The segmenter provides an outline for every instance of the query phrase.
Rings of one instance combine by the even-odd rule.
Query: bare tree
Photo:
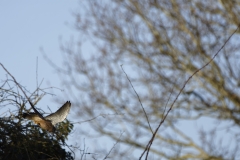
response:
[[[65,60],[61,68],[56,68],[60,75],[65,77],[62,82],[68,89],[69,94],[75,99],[74,104],[80,108],[75,108],[81,120],[92,119],[89,124],[95,132],[95,136],[107,136],[110,140],[118,141],[121,149],[115,150],[109,157],[129,159],[139,158],[153,134],[152,130],[156,128],[188,78],[196,71],[212,59],[214,55],[224,44],[240,23],[240,1],[234,1],[215,0],[205,1],[175,0],[171,1],[165,0],[120,0],[116,1],[88,1],[80,4],[83,11],[73,14],[76,18],[75,26],[81,36],[78,42],[72,41],[62,45],[63,55]],[[239,55],[240,43],[238,33],[233,36],[211,63],[195,75],[187,84],[175,103],[173,108],[157,133],[150,151],[149,159],[234,159],[240,156],[239,150],[240,138],[238,133],[240,129],[240,107],[239,84],[240,74],[239,65],[240,59]],[[185,125],[201,121],[205,119],[203,128],[196,128],[196,135],[191,135]],[[81,53],[81,47],[89,49],[88,52]],[[82,129],[82,134],[86,137],[90,134]],[[131,82],[138,94],[139,99],[132,89]],[[128,79],[123,72],[120,66],[122,64]],[[120,131],[124,131],[123,135],[118,139]],[[102,147],[99,152],[108,153]],[[95,47],[90,49],[89,43]],[[103,118],[99,115],[108,115]]]

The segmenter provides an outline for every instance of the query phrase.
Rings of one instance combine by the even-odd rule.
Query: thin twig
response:
[[[135,93],[136,94],[141,106],[147,120],[147,122],[152,133],[153,133],[153,131],[150,125],[150,123],[148,117],[144,108],[141,101],[139,96],[132,84],[131,81],[126,73],[123,68],[121,64],[120,67],[121,65],[121,68],[126,76],[129,82]]]
[[[10,75],[17,86],[18,86],[25,96],[29,102],[32,108],[36,114],[39,114],[37,115],[43,119],[45,118],[37,111],[32,103],[29,98],[26,94],[25,92],[20,85],[16,80],[12,74],[6,69],[2,63],[0,63],[0,64],[4,70],[8,73],[9,77]]]
[[[178,98],[179,96],[182,92],[186,85],[195,74],[196,74],[201,70],[210,64],[214,59],[220,52],[231,38],[237,31],[239,29],[240,25],[240,23],[237,28],[235,30],[224,43],[221,47],[207,63],[200,68],[195,71],[185,82],[183,86],[180,90],[170,107],[166,114],[161,121],[156,129],[149,142],[146,146],[145,149],[141,155],[139,159],[140,160],[141,160],[142,156],[145,154],[146,150],[147,152],[145,159],[146,160],[147,160],[148,154],[148,153],[150,150],[152,143],[153,142],[157,132],[162,124],[163,124],[168,115],[171,110],[172,110],[173,106]]]
[[[124,132],[121,132],[121,133],[117,141],[116,142],[113,146],[108,153],[104,158],[103,160],[107,159],[110,154],[114,148],[118,143],[119,142],[121,137]]]
[[[164,119],[164,115],[168,104],[170,100],[171,96],[173,92],[174,87],[173,89],[172,87],[172,89],[169,96],[165,106],[164,105],[164,110],[162,115],[162,119]],[[149,152],[152,142],[148,144],[146,157],[148,157]]]
[[[72,122],[72,124],[80,124],[85,122],[92,121],[100,117],[106,118],[103,116],[112,116],[123,115],[125,114],[117,114],[119,113],[113,114],[108,114],[110,113],[106,114],[99,114],[99,115],[87,120],[82,121],[78,122]]]
[[[37,56],[36,63],[36,81],[37,89],[39,87],[38,84],[38,58]],[[37,94],[38,96],[38,91]]]

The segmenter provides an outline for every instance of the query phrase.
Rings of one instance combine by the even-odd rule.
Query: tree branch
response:
[[[136,94],[141,106],[144,113],[147,121],[150,129],[153,134],[153,131],[150,125],[148,117],[144,108],[141,101],[139,96],[135,89],[134,88],[128,76],[124,70],[122,66],[123,65],[119,65],[121,66],[121,68],[125,74],[129,82],[135,93]]]
[[[4,70],[8,73],[9,76],[11,76],[14,82],[20,89],[23,93],[27,99],[35,113],[39,115],[39,118],[40,116],[43,120],[45,118],[37,111],[32,103],[29,98],[24,91],[20,85],[16,80],[12,74],[6,69],[2,63],[0,63],[0,64]]]
[[[147,153],[145,159],[147,160],[148,154],[150,150],[152,144],[156,135],[156,134],[158,131],[160,127],[164,122],[168,115],[172,109],[176,101],[182,92],[186,85],[190,80],[195,75],[201,70],[210,64],[214,59],[220,52],[231,38],[238,30],[240,26],[240,23],[237,28],[235,30],[229,37],[222,46],[214,55],[207,63],[200,68],[195,71],[185,82],[183,86],[180,90],[173,102],[168,110],[166,114],[163,118],[154,132],[154,135],[153,133],[152,137],[149,142],[146,146],[145,149],[141,155],[139,159],[140,160],[141,160],[141,159],[145,153],[146,151]]]

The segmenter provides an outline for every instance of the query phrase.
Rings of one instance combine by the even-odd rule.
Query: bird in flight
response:
[[[33,120],[35,124],[39,125],[41,128],[50,132],[55,132],[56,129],[55,129],[54,125],[58,123],[64,121],[67,116],[70,110],[71,106],[71,105],[70,101],[68,101],[60,108],[54,113],[51,114],[45,117],[44,117],[36,110],[34,106],[29,99],[29,102],[35,113],[23,113],[23,118],[31,120]]]

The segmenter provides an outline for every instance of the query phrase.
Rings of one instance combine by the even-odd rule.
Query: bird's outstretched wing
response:
[[[50,120],[53,125],[55,125],[55,124],[63,121],[67,116],[70,110],[71,105],[70,101],[67,101],[63,106],[54,113],[51,114],[43,118],[47,119],[45,120]]]

